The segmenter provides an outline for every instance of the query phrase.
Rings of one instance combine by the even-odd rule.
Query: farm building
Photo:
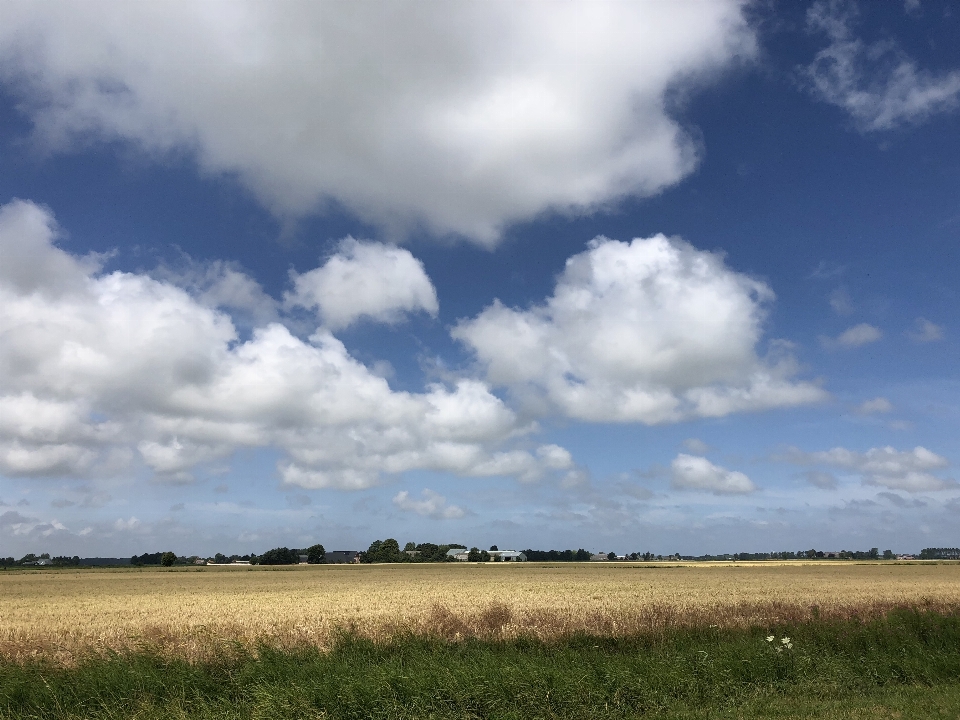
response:
[[[526,555],[520,551],[510,550],[489,550],[488,553],[490,561],[518,562],[527,561]],[[468,550],[464,548],[452,548],[447,552],[447,556],[459,561],[468,561]]]
[[[511,550],[500,550],[496,551],[488,551],[492,559],[507,562],[523,562],[528,560],[525,554],[519,551]]]

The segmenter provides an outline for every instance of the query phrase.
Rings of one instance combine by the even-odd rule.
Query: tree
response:
[[[416,543],[412,542],[407,542],[404,547],[404,552],[414,551],[418,548],[417,547]]]
[[[894,555],[892,551],[888,549],[883,551],[883,559],[888,560],[890,560],[894,559]]]
[[[421,543],[416,545],[414,549],[420,553],[414,559],[419,562],[442,562],[446,560],[446,547],[430,543]]]
[[[878,559],[879,557],[879,552],[878,548],[875,547],[870,549],[869,554],[870,558],[873,559]]]
[[[321,544],[315,544],[306,549],[307,559],[308,563],[313,564],[320,564],[325,562],[325,547]]]
[[[612,561],[616,560],[616,553],[611,551],[607,555],[607,559],[608,561]]]
[[[474,547],[469,550],[468,555],[468,562],[481,562],[481,551],[476,547]]]
[[[299,563],[299,554],[296,550],[292,550],[284,547],[268,550],[259,557],[259,564],[264,565],[290,565]]]
[[[376,540],[371,544],[366,552],[363,556],[363,562],[370,563],[385,563],[402,562],[407,556],[401,554],[398,542],[394,538],[389,538],[385,540]]]
[[[165,567],[170,567],[176,562],[177,557],[175,553],[171,551],[166,551],[161,556],[160,564]]]
[[[498,551],[499,549],[497,545],[493,545],[490,547],[490,551]]]

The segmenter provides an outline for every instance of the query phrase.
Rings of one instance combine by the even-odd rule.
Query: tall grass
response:
[[[783,621],[757,627],[671,627],[652,632],[617,637],[576,634],[548,641],[527,637],[497,639],[495,629],[504,618],[491,618],[488,637],[451,640],[444,634],[399,634],[383,643],[343,630],[326,651],[311,646],[282,651],[265,645],[250,651],[238,646],[233,653],[193,663],[146,650],[90,656],[71,668],[43,660],[0,665],[0,717],[5,718],[425,718],[462,719],[619,718],[665,715],[703,716],[708,709],[716,715],[741,706],[790,704],[802,708],[825,699],[850,704],[897,688],[932,687],[960,702],[960,615],[917,609],[899,609],[871,619],[851,617]]]

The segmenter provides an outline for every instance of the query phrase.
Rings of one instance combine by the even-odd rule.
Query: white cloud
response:
[[[227,310],[235,321],[239,318],[252,326],[264,325],[278,319],[278,303],[262,290],[259,284],[240,269],[237,264],[218,260],[207,263],[196,262],[186,255],[182,266],[176,268],[163,265],[153,275],[159,280],[169,282],[188,291],[199,302],[208,307]]]
[[[861,323],[847,329],[836,338],[832,338],[825,336],[820,336],[821,343],[824,347],[829,349],[840,348],[847,349],[859,347],[880,340],[883,336],[882,330],[872,325],[865,323]]]
[[[921,0],[904,0],[904,9],[907,14],[915,14],[921,11]]]
[[[848,292],[842,287],[834,290],[831,294],[829,300],[832,309],[839,315],[850,315],[854,310],[853,304]]]
[[[121,518],[116,520],[113,526],[115,530],[123,532],[124,531],[129,531],[138,529],[141,524],[138,518],[131,516],[129,519],[125,520]]]
[[[458,506],[448,504],[445,497],[429,489],[424,489],[421,494],[422,500],[415,500],[410,497],[408,491],[400,491],[393,499],[393,503],[402,510],[415,513],[422,516],[438,519],[454,519],[463,517],[466,513],[463,509]]]
[[[683,445],[687,450],[696,455],[706,455],[711,449],[708,444],[696,438],[689,438],[684,440]]]
[[[290,308],[298,306],[317,310],[327,327],[335,330],[348,326],[360,318],[367,317],[380,322],[393,323],[399,322],[405,314],[420,311],[436,316],[439,308],[435,290],[421,263],[407,250],[379,243],[361,242],[349,237],[340,242],[339,251],[322,266],[303,274],[292,274],[295,289],[285,296],[285,305]]]
[[[275,447],[283,454],[278,470],[285,484],[307,487],[363,488],[378,483],[382,474],[422,468],[472,476],[515,475],[529,481],[562,465],[562,448],[542,450],[539,454],[511,448],[511,440],[527,431],[512,411],[481,382],[463,379],[451,386],[433,385],[422,393],[394,392],[386,381],[350,356],[339,340],[322,328],[304,342],[277,322],[254,328],[249,339],[241,343],[230,317],[170,283],[139,274],[99,272],[94,262],[76,259],[53,244],[57,231],[51,213],[33,204],[17,200],[0,209],[0,362],[0,473],[8,475],[92,475],[129,466],[134,457],[167,482],[190,482],[193,467],[226,457],[239,447]]]
[[[819,97],[846,110],[862,131],[890,130],[906,124],[922,122],[934,114],[954,110],[960,99],[960,69],[938,76],[920,68],[892,41],[884,41],[869,45],[854,37],[850,28],[856,12],[853,5],[835,0],[821,0],[808,9],[807,20],[810,30],[826,34],[831,44],[818,52],[810,66],[805,71]]]
[[[717,417],[740,411],[797,405],[821,400],[827,395],[814,384],[790,380],[797,367],[784,344],[775,344],[776,357],[761,359],[756,352],[766,305],[774,296],[766,284],[728,269],[720,255],[698,250],[679,240],[659,235],[626,243],[597,237],[587,251],[569,258],[550,298],[529,310],[507,308],[497,300],[475,318],[460,321],[451,333],[475,352],[489,382],[505,387],[529,409],[544,413],[556,411],[579,420],[660,423],[695,417]]]
[[[914,324],[914,331],[908,333],[909,338],[917,342],[933,342],[943,339],[943,328],[924,318],[918,317]]]
[[[488,245],[496,242],[504,225],[553,209],[565,212],[593,209],[628,195],[649,196],[689,174],[698,162],[694,141],[666,111],[666,92],[713,78],[720,70],[755,54],[755,37],[743,18],[741,0],[614,2],[376,2],[257,2],[253,0],[170,1],[160,4],[99,0],[59,7],[56,13],[34,3],[0,4],[0,74],[34,123],[38,139],[51,149],[68,148],[95,138],[128,140],[151,153],[192,150],[204,171],[235,175],[280,217],[294,217],[325,208],[331,199],[396,233],[422,226],[438,234],[458,233]]]
[[[728,470],[722,467],[715,465],[705,458],[681,453],[671,462],[671,484],[675,489],[708,491],[718,495],[725,494],[743,494],[752,492],[757,489],[753,482],[742,472]]]
[[[955,482],[938,477],[933,472],[948,467],[950,462],[920,445],[909,451],[898,451],[888,446],[868,449],[864,454],[839,447],[826,451],[807,453],[792,447],[783,458],[789,461],[801,464],[813,464],[845,469],[857,473],[864,484],[882,486],[892,489],[913,492],[941,490],[957,486]]]
[[[883,413],[887,413],[892,411],[893,407],[888,399],[882,397],[878,397],[873,399],[865,401],[856,408],[857,413],[865,415]]]

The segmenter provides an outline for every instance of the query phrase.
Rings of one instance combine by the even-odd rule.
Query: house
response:
[[[446,555],[448,558],[452,558],[458,561],[468,561],[468,550],[465,548],[452,548],[447,551]]]
[[[328,564],[360,564],[360,551],[328,551],[325,556],[325,562]]]
[[[601,552],[596,554],[591,555],[590,560],[591,562],[595,562],[608,561],[607,554]]]

